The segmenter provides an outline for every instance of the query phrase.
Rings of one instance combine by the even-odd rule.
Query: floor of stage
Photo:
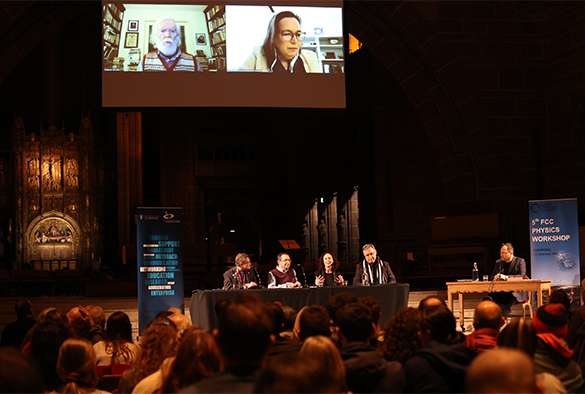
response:
[[[66,312],[73,307],[78,306],[98,305],[103,308],[107,317],[112,313],[118,311],[122,311],[129,315],[133,328],[133,336],[135,339],[138,335],[138,301],[136,297],[97,297],[75,296],[67,296],[65,297],[37,297],[29,298],[36,314],[49,307],[55,307],[64,312]],[[5,325],[12,322],[16,319],[14,309],[14,305],[18,298],[12,297],[0,298],[0,332],[4,329]],[[465,321],[464,325],[466,333],[473,331],[472,323],[474,310],[476,306],[482,299],[485,296],[481,294],[467,294],[465,297],[465,309],[464,313]],[[448,292],[444,291],[410,291],[409,296],[408,306],[416,308],[421,300],[430,295],[434,295],[440,297],[446,301]],[[512,310],[512,315],[522,315],[522,308],[516,305]],[[189,308],[190,302],[190,298],[185,298],[185,312],[190,318]],[[455,318],[458,320],[459,316],[458,300],[454,300]]]

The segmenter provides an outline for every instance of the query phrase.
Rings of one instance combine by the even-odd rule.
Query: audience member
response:
[[[58,352],[57,373],[63,384],[58,393],[99,394],[108,394],[108,392],[97,389],[96,387],[99,381],[95,368],[95,354],[92,346],[90,342],[84,339],[68,339],[63,343]]]
[[[383,339],[383,334],[381,331],[380,323],[382,316],[380,309],[380,302],[376,299],[370,296],[366,296],[358,299],[358,302],[365,306],[369,308],[371,313],[372,319],[372,323],[374,327],[374,332],[370,341],[370,343],[373,347],[377,348]]]
[[[265,302],[267,313],[271,320],[273,329],[272,333],[275,338],[275,340],[265,358],[265,363],[269,363],[272,357],[283,354],[297,353],[300,346],[299,341],[289,337],[280,336],[284,326],[284,313],[282,308],[273,302]]]
[[[585,305],[584,305],[574,309],[569,322],[567,334],[565,338],[568,345],[574,353],[573,358],[580,366],[583,372],[585,369],[585,352],[583,351],[585,346]],[[585,301],[585,279],[583,279],[581,283],[581,299]]]
[[[558,377],[566,388],[567,392],[574,392],[583,382],[581,370],[578,364],[572,359],[573,353],[564,340],[568,327],[568,318],[564,305],[555,303],[550,303],[539,308],[534,315],[532,322],[532,326],[537,336],[536,350],[534,355],[535,369],[537,373],[544,372],[548,372]]]
[[[379,349],[383,357],[389,361],[396,361],[403,364],[414,355],[417,350],[421,348],[421,344],[417,334],[418,326],[419,310],[414,308],[402,308],[396,314],[388,323],[384,330],[384,339],[381,343]]]
[[[282,355],[274,358],[270,364],[261,372],[255,384],[254,393],[343,393],[344,389],[341,382],[333,380],[320,365],[317,360],[307,358],[297,354],[286,356]]]
[[[570,320],[572,314],[571,307],[571,301],[566,291],[562,289],[557,289],[552,291],[548,299],[547,303],[559,303],[565,306],[569,320]]]
[[[5,326],[0,340],[0,346],[9,346],[17,348],[19,349],[27,332],[36,324],[33,311],[32,306],[29,300],[22,299],[15,302],[15,311],[17,316],[17,320]]]
[[[338,335],[342,346],[340,351],[346,370],[346,380],[348,389],[354,393],[391,392],[401,392],[404,384],[404,377],[401,364],[395,361],[387,362],[376,349],[368,344],[373,334],[373,327],[370,309],[359,303],[349,303],[336,312],[336,322],[339,330]]]
[[[135,387],[133,391],[134,394],[175,393],[183,388],[217,372],[220,366],[220,355],[212,335],[197,327],[189,326],[177,334],[177,347],[176,356],[165,359],[157,371],[141,380]]]
[[[473,324],[475,331],[472,333],[466,336],[465,345],[479,352],[487,350],[497,346],[497,340],[501,327],[505,324],[506,320],[503,316],[501,309],[498,304],[488,300],[479,303],[475,310]]]
[[[427,307],[441,305],[447,307],[447,306],[444,300],[436,296],[431,295],[426,297],[420,301],[418,308],[420,310],[427,308]]]
[[[532,360],[526,353],[519,350],[508,348],[501,348],[483,352],[476,357],[471,363],[468,369],[466,379],[466,388],[468,393],[537,393],[542,391],[537,384],[534,373],[534,365]]]
[[[312,305],[302,309],[297,316],[298,322],[299,320],[298,332],[295,333],[301,343],[309,337],[319,335],[329,337],[331,336],[330,321],[327,311],[324,307],[317,305]]]
[[[177,329],[177,331],[181,332],[182,331],[188,327],[192,326],[192,323],[190,319],[185,315],[181,312],[179,310],[179,313],[175,312],[168,317],[175,325]]]
[[[106,320],[105,318],[105,314],[103,310],[100,306],[89,306],[85,309],[87,309],[90,316],[93,322],[94,323],[100,327],[102,331],[105,329]]]
[[[100,326],[94,323],[87,309],[81,306],[79,306],[71,309],[67,314],[67,316],[78,338],[87,339],[94,344],[104,339],[103,331]]]
[[[511,321],[501,332],[498,338],[498,348],[512,348],[520,350],[524,352],[532,359],[536,350],[537,337],[530,323],[526,322],[523,316]],[[535,373],[535,377],[543,393],[566,393],[565,387],[557,377],[547,372]]]
[[[346,376],[345,367],[338,348],[329,337],[317,335],[309,337],[304,341],[299,354],[305,359],[309,359],[317,361],[321,370],[323,375],[328,375],[323,378],[339,383],[341,392],[348,392],[346,381]]]
[[[60,379],[56,372],[58,356],[60,347],[67,339],[74,338],[75,335],[71,327],[60,318],[59,314],[55,314],[56,319],[50,320],[50,319],[36,325],[33,330],[30,345],[30,355],[40,368],[44,378],[45,386],[48,391],[57,390],[61,385]]]
[[[294,332],[293,332],[295,321],[296,321],[297,311],[293,308],[287,305],[282,305],[281,307],[283,311],[284,315],[283,329],[280,334],[283,337],[291,339],[294,339]]]
[[[273,327],[264,302],[251,294],[242,294],[228,305],[222,318],[219,322],[218,328],[213,331],[213,335],[218,346],[223,360],[223,367],[222,371],[185,388],[181,392],[187,393],[198,392],[213,393],[211,392],[237,393],[252,392],[256,380],[261,370],[262,362],[273,340],[272,335]]]
[[[345,293],[340,293],[336,294],[331,297],[327,306],[326,307],[330,318],[335,324],[336,318],[336,314],[339,309],[345,305],[351,303],[357,303],[358,301],[357,296],[347,292],[343,292]]]
[[[469,364],[478,353],[461,343],[453,343],[457,340],[456,324],[455,319],[451,311],[442,305],[428,307],[423,309],[419,318],[418,334],[422,347],[417,353],[404,364],[404,370],[406,378],[405,392],[435,392],[452,393],[464,391],[464,380],[466,371]]]
[[[107,322],[106,340],[100,341],[93,345],[96,356],[96,365],[125,364],[133,364],[138,351],[138,346],[132,342],[132,326],[129,318],[126,313],[119,311],[110,315]]]
[[[536,349],[536,335],[530,323],[525,321],[524,317],[519,317],[521,318],[514,319],[502,330],[498,337],[497,342],[497,347],[506,347],[515,348],[524,351],[531,357],[533,357]]]
[[[123,373],[119,385],[119,393],[131,393],[138,382],[147,376],[157,371],[164,360],[173,355],[173,349],[176,336],[177,330],[173,322],[167,318],[165,317],[151,320],[141,336],[140,345],[135,365],[130,369]]]
[[[170,368],[170,372],[165,381],[162,387],[162,393],[176,393],[183,388],[198,382],[202,379],[211,376],[220,370],[221,358],[219,350],[213,336],[200,328],[190,326],[186,331],[177,350],[177,354]]]
[[[19,352],[17,348],[11,347],[0,348],[0,393],[43,393],[45,389],[43,377],[37,365]]]

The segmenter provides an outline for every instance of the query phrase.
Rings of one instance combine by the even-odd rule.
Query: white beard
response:
[[[169,57],[173,55],[177,52],[177,43],[169,38],[163,40],[159,40],[157,43],[157,47],[160,52]],[[164,43],[168,43],[166,42],[173,44],[169,46],[164,44]]]

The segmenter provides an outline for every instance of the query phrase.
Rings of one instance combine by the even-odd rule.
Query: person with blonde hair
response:
[[[58,393],[71,394],[69,393],[82,394],[104,394],[109,392],[100,390],[96,388],[99,380],[95,367],[96,359],[92,344],[88,341],[84,339],[68,339],[60,346],[57,364],[57,373],[64,384],[58,391]]]
[[[338,349],[330,338],[320,335],[307,338],[304,342],[300,350],[300,354],[303,358],[315,360],[319,363],[323,370],[323,373],[329,375],[332,381],[339,382],[342,392],[347,392],[345,367]]]

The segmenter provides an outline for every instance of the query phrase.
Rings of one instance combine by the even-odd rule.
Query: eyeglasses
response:
[[[286,40],[291,41],[293,37],[298,41],[303,41],[307,33],[303,32],[299,32],[293,33],[292,31],[286,30],[280,32],[281,37]]]

